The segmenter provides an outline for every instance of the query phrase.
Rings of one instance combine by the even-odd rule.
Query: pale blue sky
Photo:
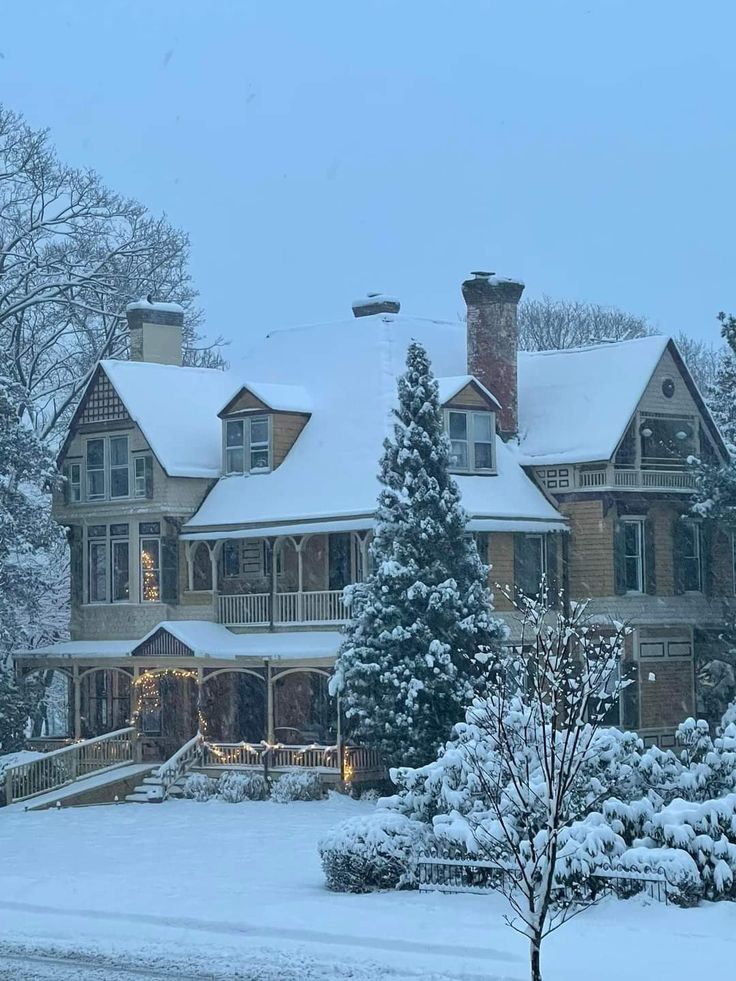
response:
[[[343,317],[355,296],[378,289],[400,296],[404,312],[452,318],[463,310],[459,284],[470,269],[485,268],[524,278],[528,294],[592,300],[644,314],[669,334],[681,329],[715,341],[718,309],[736,310],[734,275],[736,120],[734,48],[736,9],[730,0],[591,0],[410,2],[287,0],[276,2],[65,0],[5,3],[0,6],[0,98],[38,127],[46,124],[66,161],[95,167],[111,186],[166,214],[191,234],[193,270],[211,330],[233,338],[232,358],[246,349],[248,334],[277,326]]]

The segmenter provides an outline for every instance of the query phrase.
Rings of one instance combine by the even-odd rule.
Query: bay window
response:
[[[235,420],[225,420],[225,472],[229,474],[265,471],[270,470],[271,460],[270,416],[258,415]]]
[[[494,413],[486,411],[478,412],[451,409],[446,411],[446,427],[450,440],[450,469],[454,471],[492,471],[494,467]]]

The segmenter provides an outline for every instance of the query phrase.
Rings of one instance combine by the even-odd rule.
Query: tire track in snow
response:
[[[94,909],[59,908],[55,907],[6,901],[0,901],[0,909],[58,917],[81,917],[92,920],[161,926],[216,934],[257,938],[289,940],[322,944],[330,946],[358,947],[405,954],[414,953],[425,955],[458,956],[516,964],[524,963],[524,958],[509,952],[487,947],[465,946],[406,940],[396,940],[305,929],[257,926],[199,920],[191,917],[177,917],[128,912],[110,912]]]

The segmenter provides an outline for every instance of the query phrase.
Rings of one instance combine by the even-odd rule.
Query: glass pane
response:
[[[240,542],[226,541],[223,547],[223,569],[225,577],[235,577],[239,576],[240,570]]]
[[[492,469],[492,443],[475,443],[475,465],[476,469]]]
[[[244,452],[242,448],[237,449],[228,449],[226,456],[226,469],[228,473],[242,473],[244,470]]]
[[[104,497],[104,470],[87,471],[87,494],[89,498],[100,498]]]
[[[107,565],[106,561],[107,551],[107,543],[95,542],[89,545],[89,602],[105,602],[107,598]]]
[[[476,441],[490,442],[492,439],[491,421],[492,417],[492,413],[475,413],[473,418],[474,426],[474,437]]]
[[[110,448],[111,466],[127,466],[128,462],[128,441],[127,437],[115,437],[110,439]]]
[[[111,470],[111,498],[127,497],[129,492],[129,475],[127,467]]]
[[[268,443],[268,419],[265,417],[260,417],[251,419],[251,443]]]
[[[624,522],[624,548],[626,556],[639,556],[639,525],[634,522]]]
[[[701,587],[700,576],[700,564],[698,558],[694,557],[687,557],[684,563],[684,586],[686,591],[693,592],[700,591]]]
[[[450,464],[453,468],[468,469],[468,443],[453,440],[451,443]]]
[[[120,541],[113,544],[112,597],[114,601],[129,600],[129,543]]]
[[[463,413],[449,412],[449,431],[451,439],[467,439],[467,416]]]
[[[627,557],[625,561],[626,587],[630,591],[641,591],[640,570],[640,565],[638,557]]]
[[[269,454],[268,449],[251,450],[251,469],[267,469],[269,465]]]
[[[104,442],[101,438],[87,441],[87,468],[98,469],[104,467]]]
[[[243,421],[229,421],[226,426],[227,434],[227,440],[226,445],[229,447],[243,446]]]
[[[159,544],[158,540],[144,539],[141,542],[141,597],[144,602],[157,602],[160,598],[160,581]]]

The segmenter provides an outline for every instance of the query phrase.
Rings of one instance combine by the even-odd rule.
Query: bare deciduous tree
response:
[[[591,902],[585,899],[578,903],[559,902],[559,883],[555,872],[565,831],[605,795],[605,788],[591,787],[586,772],[593,762],[596,735],[608,711],[625,686],[618,673],[627,631],[623,624],[613,623],[606,634],[592,625],[584,604],[575,605],[569,614],[550,609],[545,588],[537,600],[522,600],[518,608],[522,621],[521,645],[490,655],[488,666],[495,683],[492,696],[478,700],[471,719],[479,738],[468,738],[460,744],[481,803],[478,819],[468,818],[480,851],[495,861],[504,856],[509,874],[504,876],[502,888],[514,913],[507,922],[530,940],[531,981],[541,981],[540,953],[543,939]]]
[[[518,309],[519,345],[521,350],[556,350],[598,343],[608,340],[623,340],[650,335],[658,332],[646,319],[612,307],[572,300],[556,300],[544,295],[541,299],[523,300]]]
[[[153,217],[140,203],[110,191],[95,173],[66,166],[57,159],[46,131],[33,131],[19,115],[0,106],[0,354],[6,374],[25,392],[19,409],[43,440],[54,440],[68,419],[97,362],[104,357],[125,356],[127,345],[124,310],[127,303],[151,292],[159,300],[177,300],[186,309],[185,358],[188,363],[220,364],[219,341],[203,346],[196,331],[201,322],[196,293],[188,273],[188,238],[162,217]]]

